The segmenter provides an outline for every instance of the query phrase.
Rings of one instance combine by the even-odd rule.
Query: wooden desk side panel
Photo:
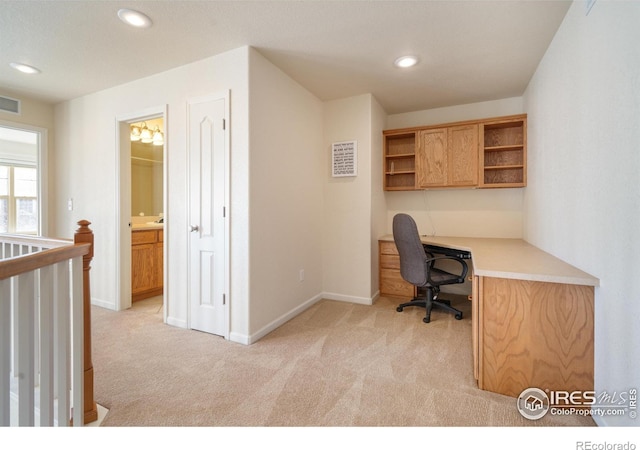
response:
[[[479,290],[481,287],[481,278],[477,276],[472,276],[472,293],[471,297],[472,305],[472,335],[473,357],[474,377],[478,382],[479,386],[482,383],[480,379],[480,364],[479,360],[480,352],[479,327],[480,320],[479,295]]]
[[[553,390],[593,390],[594,352],[594,287],[585,286],[483,277],[482,286],[480,337],[481,343],[480,380],[482,389],[516,397],[525,389],[531,387]]]

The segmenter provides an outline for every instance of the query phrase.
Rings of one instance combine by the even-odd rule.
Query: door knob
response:
[[[195,232],[199,231],[199,226],[197,225],[191,225],[190,228],[190,232]]]

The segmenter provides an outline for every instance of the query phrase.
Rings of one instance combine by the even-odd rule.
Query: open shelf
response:
[[[416,144],[414,132],[386,135],[384,143],[385,148],[384,155],[384,190],[415,190],[415,148]]]
[[[517,169],[522,169],[524,165],[506,165],[502,166],[485,166],[484,170],[486,171],[495,170]]]
[[[518,145],[511,145],[493,146],[485,147],[484,150],[486,152],[497,152],[514,150],[517,151],[522,149],[524,145],[520,144]]]
[[[481,150],[481,163],[480,167],[481,173],[481,187],[521,187],[526,186],[526,116],[517,116],[505,120],[484,123],[482,127]]]

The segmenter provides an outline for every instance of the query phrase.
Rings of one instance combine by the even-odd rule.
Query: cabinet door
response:
[[[438,128],[440,129],[421,130],[418,134],[418,141],[416,147],[416,184],[418,188],[443,187],[447,185],[448,164],[447,147],[447,128]]]
[[[155,282],[155,266],[154,262],[156,257],[156,244],[142,244],[132,246],[132,294],[134,294],[152,289],[154,288]]]
[[[155,247],[155,275],[154,288],[163,288],[163,275],[164,277],[163,270],[164,266],[163,265],[163,243],[161,240]]]
[[[478,124],[467,125],[448,128],[448,144],[447,148],[448,160],[448,185],[453,186],[478,186]]]

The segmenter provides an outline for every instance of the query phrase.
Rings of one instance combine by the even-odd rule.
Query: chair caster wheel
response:
[[[428,317],[426,317],[422,319],[424,323],[430,323],[430,318]]]
[[[462,313],[457,313],[459,314],[455,314],[455,319],[457,320],[461,320],[463,316]]]
[[[402,312],[403,310],[403,308],[401,307],[397,307],[396,310],[398,312]]]

